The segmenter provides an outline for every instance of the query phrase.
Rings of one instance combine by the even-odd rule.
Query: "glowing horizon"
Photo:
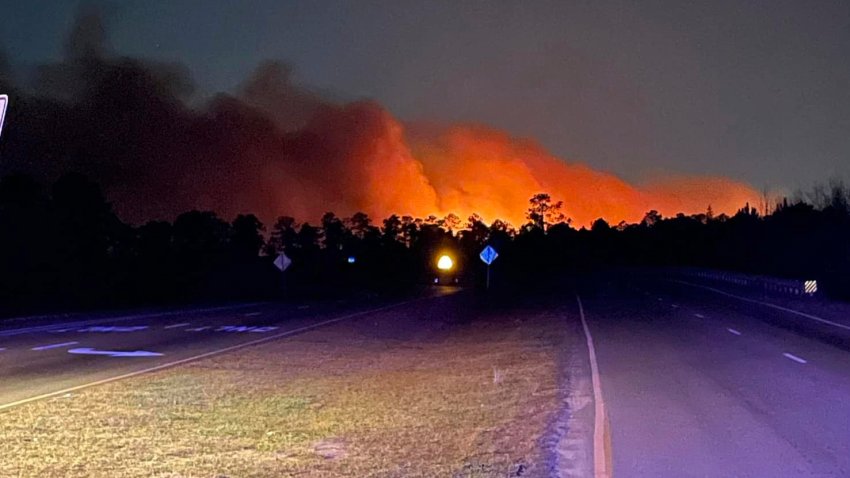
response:
[[[297,148],[300,154],[290,162],[311,166],[288,170],[288,174],[276,174],[283,184],[268,184],[281,192],[276,215],[286,214],[304,218],[317,218],[329,210],[343,217],[362,211],[377,219],[393,215],[418,217],[456,215],[464,220],[475,213],[489,223],[499,218],[516,226],[524,224],[529,198],[538,193],[549,193],[554,201],[564,201],[563,211],[576,227],[588,226],[599,217],[612,224],[639,222],[648,211],[657,209],[663,216],[704,213],[710,205],[716,214],[732,214],[747,203],[756,204],[759,196],[753,188],[741,182],[722,177],[669,175],[641,185],[632,184],[613,174],[597,170],[583,163],[566,161],[551,154],[532,140],[513,137],[504,132],[482,125],[451,125],[440,127],[403,124],[375,102],[357,102],[323,112],[308,125],[301,134],[313,141],[321,139],[320,147]],[[331,182],[327,188],[315,187],[323,181]]]

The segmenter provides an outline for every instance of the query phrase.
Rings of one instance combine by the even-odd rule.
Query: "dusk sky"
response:
[[[201,93],[233,90],[264,58],[290,62],[299,83],[341,100],[374,98],[403,120],[465,121],[486,124],[537,140],[557,156],[583,162],[634,181],[669,173],[721,175],[790,192],[850,171],[850,1],[681,2],[675,1],[514,2],[326,1],[295,2],[262,0],[238,2],[177,0],[171,1],[114,1],[103,5],[111,45],[117,53],[185,63]],[[0,46],[15,67],[59,60],[64,40],[80,1],[4,2]]]

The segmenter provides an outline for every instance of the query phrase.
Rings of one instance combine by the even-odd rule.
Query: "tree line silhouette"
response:
[[[254,214],[239,215],[229,222],[210,211],[188,211],[171,222],[152,221],[138,227],[118,219],[97,184],[81,174],[62,175],[48,190],[27,175],[13,174],[0,178],[0,312],[7,315],[26,311],[279,297],[283,294],[322,297],[360,292],[400,293],[431,282],[437,273],[435,264],[437,253],[450,253],[456,261],[455,277],[468,286],[482,285],[485,267],[476,256],[489,243],[501,254],[493,266],[493,286],[500,290],[530,288],[559,274],[573,274],[620,266],[693,266],[820,281],[821,289],[833,297],[850,298],[850,191],[840,182],[779,202],[768,215],[761,215],[747,203],[734,215],[714,215],[710,207],[702,214],[664,217],[650,210],[640,223],[611,225],[599,218],[588,228],[575,229],[563,212],[563,204],[542,193],[530,198],[525,223],[516,227],[500,220],[488,224],[475,215],[465,219],[455,216],[418,218],[394,215],[377,222],[362,212],[343,219],[328,211],[316,225],[283,215],[267,228]],[[293,259],[284,276],[271,263],[280,252]]]

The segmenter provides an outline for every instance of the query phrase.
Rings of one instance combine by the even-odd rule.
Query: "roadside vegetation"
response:
[[[288,339],[203,360],[188,365],[4,411],[0,436],[0,476],[81,477],[212,477],[319,476],[474,477],[546,476],[545,433],[560,408],[558,357],[565,350],[563,319],[554,314],[490,313],[487,321],[442,315],[439,301],[428,301],[430,305],[344,322]]]
[[[228,222],[209,211],[189,211],[172,222],[153,221],[137,227],[119,221],[97,184],[78,174],[64,175],[47,191],[26,175],[7,175],[0,180],[0,315],[21,314],[49,309],[60,310],[212,300],[234,300],[303,295],[323,296],[370,292],[399,293],[434,280],[437,253],[449,252],[456,260],[455,276],[468,285],[484,286],[486,269],[476,256],[486,244],[494,246],[501,256],[492,266],[492,285],[500,289],[530,286],[551,275],[609,266],[696,266],[819,281],[821,290],[834,297],[850,297],[850,241],[850,192],[841,182],[814,189],[813,193],[762,205],[768,216],[745,204],[734,216],[714,215],[709,205],[705,214],[664,217],[651,210],[640,223],[611,225],[599,218],[590,228],[576,228],[563,213],[563,205],[543,192],[530,198],[526,224],[515,226],[499,220],[488,224],[476,215],[463,220],[455,215],[421,218],[391,216],[377,222],[362,212],[343,219],[328,211],[316,225],[283,216],[267,227],[253,214],[240,215]],[[293,260],[283,277],[271,263],[282,252]]]

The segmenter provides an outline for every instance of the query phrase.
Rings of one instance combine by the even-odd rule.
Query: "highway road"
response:
[[[850,332],[845,328],[850,318],[850,306],[803,301],[789,301],[744,295],[740,299],[703,288],[662,280],[605,280],[584,288],[582,296],[597,355],[603,400],[608,418],[614,477],[757,477],[850,476]]]
[[[614,477],[719,477],[850,476],[850,305],[765,298],[743,294],[738,298],[701,287],[666,280],[609,276],[581,283],[578,290],[593,343],[610,444],[606,458],[612,462]],[[127,316],[81,316],[0,323],[0,411],[48,394],[64,394],[78,387],[122,378],[260,341],[271,340],[393,305],[386,303],[243,304],[209,309],[138,313]],[[582,332],[574,291],[566,290],[544,300],[545,306],[565,310],[560,319],[579,336]],[[573,383],[588,382],[590,359],[573,372]],[[468,301],[455,301],[454,309],[468,308]],[[586,358],[590,350],[577,346]]]
[[[272,340],[393,306],[393,302],[337,302],[292,304],[270,303],[252,303],[206,308],[140,312],[110,315],[100,314],[58,318],[44,317],[31,320],[13,320],[0,323],[0,411],[47,396],[60,395],[79,388],[139,374],[254,343]]]

